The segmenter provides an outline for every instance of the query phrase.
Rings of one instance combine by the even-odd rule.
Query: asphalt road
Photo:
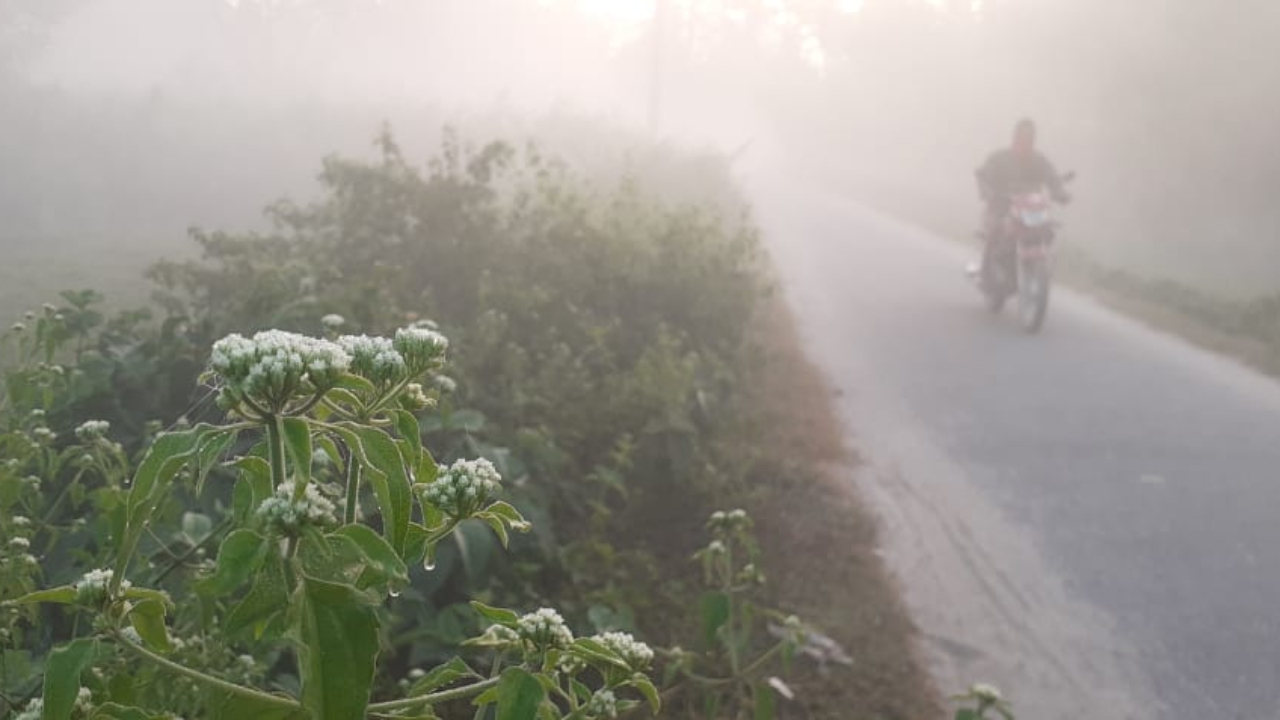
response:
[[[1061,718],[1261,719],[1280,718],[1280,386],[1250,371],[1110,313],[1087,299],[1057,290],[1042,335],[1024,336],[1012,315],[990,316],[961,272],[969,251],[844,200],[777,179],[750,182],[758,216],[809,352],[835,386],[853,444],[869,461],[852,473],[882,518],[884,551],[922,631],[922,647],[944,692],[978,681],[997,682],[1030,720]]]

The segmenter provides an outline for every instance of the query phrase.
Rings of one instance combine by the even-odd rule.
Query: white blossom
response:
[[[314,484],[308,484],[301,499],[295,500],[294,495],[296,486],[291,480],[277,486],[274,496],[266,499],[261,503],[256,511],[257,517],[269,526],[282,532],[287,535],[295,535],[302,527],[310,525],[330,525],[336,522],[336,508],[333,502],[321,494]]]
[[[27,538],[21,537],[14,537],[9,540],[8,544],[11,549],[22,551],[26,551],[30,546],[30,542]]]
[[[328,329],[334,330],[345,324],[345,319],[340,315],[331,313],[324,315],[321,319],[322,325]]]
[[[269,330],[255,334],[251,340],[234,333],[214,343],[210,360],[210,368],[222,381],[227,394],[225,401],[233,403],[245,398],[272,412],[281,410],[296,396],[331,387],[348,368],[352,359],[337,343],[278,330]]]
[[[87,605],[97,605],[106,599],[108,587],[113,579],[114,573],[112,569],[101,568],[92,570],[86,573],[74,586],[77,592],[77,602]],[[123,580],[120,585],[120,590],[127,590],[130,586],[129,580]]]
[[[43,716],[43,702],[42,698],[32,698],[25,707],[22,712],[15,716],[14,720],[42,720]]]
[[[446,469],[442,470],[436,480],[426,486],[422,496],[427,502],[454,518],[466,518],[485,505],[489,499],[500,487],[501,477],[491,462],[486,459],[480,458],[472,460],[458,460]]]
[[[562,648],[567,646],[573,642],[573,635],[563,619],[556,610],[549,608],[542,608],[534,612],[523,615],[518,619],[516,629],[520,639],[531,644],[539,649]]]
[[[408,369],[405,359],[390,339],[363,335],[346,335],[336,341],[351,358],[350,370],[378,385],[384,387],[395,384],[405,379],[408,374]]]
[[[110,427],[110,422],[102,420],[88,420],[77,427],[74,431],[77,438],[83,442],[88,442],[105,437]]]
[[[617,699],[614,693],[607,689],[600,689],[595,692],[585,706],[585,711],[588,716],[592,717],[613,718],[617,716],[618,712]]]
[[[613,631],[595,636],[595,640],[608,648],[618,655],[634,670],[643,670],[650,665],[654,657],[654,651],[646,644],[637,640],[629,633]]]
[[[424,327],[409,327],[397,330],[394,341],[394,348],[402,354],[414,374],[424,371],[441,361],[448,347],[448,339],[436,330]]]

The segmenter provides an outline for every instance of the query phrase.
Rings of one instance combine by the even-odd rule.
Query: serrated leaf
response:
[[[605,665],[618,669],[627,670],[631,669],[625,660],[611,649],[601,643],[590,638],[577,638],[568,648],[567,652],[594,665]]]
[[[512,667],[504,671],[496,688],[496,720],[528,720],[535,717],[546,696],[546,691],[537,678],[523,669]]]
[[[353,587],[305,577],[299,586],[294,634],[297,645],[298,664],[302,683],[301,699],[303,706],[313,717],[328,720],[365,720],[379,647],[376,609],[368,604],[366,597]]]
[[[404,451],[403,456],[406,467],[417,468],[421,460],[422,448],[420,429],[417,420],[413,414],[405,410],[396,410],[391,413],[397,432],[400,436],[402,442],[400,446]]]
[[[293,461],[295,476],[302,485],[308,484],[311,478],[312,460],[313,450],[311,437],[310,426],[305,419],[296,417],[289,417],[280,420],[282,434],[288,455]]]
[[[532,526],[515,507],[504,501],[497,501],[490,504],[484,511],[502,519],[513,529],[522,532],[526,532],[530,530]]]
[[[349,538],[359,549],[367,569],[376,572],[379,579],[389,585],[391,589],[402,586],[408,582],[407,568],[404,562],[392,547],[380,536],[365,525],[348,525],[339,529],[336,534]],[[361,587],[367,586],[362,579]]]
[[[171,648],[165,622],[165,604],[155,600],[145,600],[134,605],[131,609],[129,615],[130,622],[145,644],[152,649],[167,653]]]
[[[228,634],[234,635],[252,628],[260,629],[289,606],[289,597],[283,569],[280,558],[274,557],[265,562],[255,578],[252,587],[241,602],[233,608],[226,621],[225,628]]]
[[[410,697],[428,694],[464,678],[481,678],[462,659],[455,657],[447,662],[436,667],[429,671],[421,678],[414,682],[409,691]]]
[[[11,603],[18,604],[51,603],[67,605],[74,604],[77,596],[77,592],[74,586],[68,585],[48,589],[35,591],[14,599]]]
[[[333,464],[339,474],[345,474],[345,463],[341,454],[335,442],[329,436],[321,434],[315,437],[315,442],[330,460]]]
[[[202,423],[188,430],[161,434],[146,452],[133,479],[126,504],[126,526],[118,548],[114,584],[125,578],[128,565],[137,547],[145,528],[161,498],[167,497],[167,487],[176,475],[188,461],[204,434],[217,429]]]
[[[650,681],[648,677],[642,674],[636,674],[631,680],[631,684],[645,699],[648,703],[651,710],[652,714],[657,715],[661,708],[661,696],[655,685]]]
[[[218,458],[226,452],[234,442],[238,431],[217,429],[205,434],[197,444],[197,448],[192,455],[194,470],[195,495],[200,496],[207,477],[217,463]]]
[[[201,594],[216,597],[230,593],[241,585],[260,568],[272,546],[266,538],[255,531],[242,528],[232,532],[223,539],[216,558],[216,567],[213,575],[196,583],[194,588]]]
[[[393,440],[380,429],[345,423],[341,427],[344,441],[358,458],[367,472],[366,478],[374,490],[383,516],[384,534],[397,552],[403,555],[408,531],[412,506],[410,483],[400,453]]]
[[[81,685],[81,674],[91,664],[97,649],[97,641],[90,638],[81,638],[50,652],[46,664],[43,688],[43,720],[68,720],[71,716]]]
[[[490,622],[512,628],[516,626],[519,617],[514,611],[501,608],[492,607],[478,601],[473,600],[470,604],[479,614]]]
[[[717,641],[720,630],[728,620],[730,612],[730,598],[724,592],[712,591],[703,594],[700,601],[703,636],[704,642],[709,646],[713,646]]]
[[[508,548],[509,540],[505,522],[501,518],[486,512],[481,512],[476,514],[475,518],[481,520],[489,525],[498,537],[503,548]]]

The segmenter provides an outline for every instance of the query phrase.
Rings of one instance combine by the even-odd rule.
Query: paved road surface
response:
[[[775,180],[751,184],[758,215],[811,354],[839,390],[841,412],[869,465],[855,474],[883,519],[885,550],[924,636],[924,649],[945,691],[980,679],[1004,686],[1028,719],[1139,718],[1215,720],[1280,718],[1280,385],[1127,320],[1067,292],[1055,294],[1043,335],[1024,337],[1012,316],[990,317],[961,274],[968,251],[843,200]]]

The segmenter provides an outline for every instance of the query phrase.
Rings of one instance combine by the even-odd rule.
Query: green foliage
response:
[[[326,160],[323,199],[311,206],[276,205],[277,233],[267,237],[196,233],[204,259],[155,266],[161,320],[141,311],[103,317],[95,293],[71,293],[6,334],[5,389],[0,395],[0,537],[2,645],[25,654],[0,668],[5,712],[41,694],[40,668],[85,638],[97,644],[84,692],[103,717],[357,716],[362,709],[429,716],[434,705],[477,697],[500,708],[523,708],[533,695],[515,667],[540,683],[539,714],[577,719],[658,702],[656,685],[601,639],[577,638],[562,648],[507,637],[526,617],[506,610],[487,620],[465,608],[470,597],[517,605],[555,596],[581,626],[630,631],[656,591],[642,551],[613,546],[645,517],[619,509],[668,504],[672,486],[688,496],[687,511],[732,485],[749,456],[732,411],[745,366],[746,328],[760,290],[752,230],[705,209],[658,200],[632,178],[601,190],[534,152],[495,143],[473,152],[450,138],[424,171],[409,166],[387,134],[377,163]],[[319,333],[352,352],[348,370],[289,370],[266,386],[212,345],[229,333],[270,327]],[[417,317],[428,310],[458,341],[449,378],[442,374],[442,356],[424,355],[397,369],[365,362],[338,337],[349,330],[427,338],[436,326]],[[459,478],[489,471],[463,458],[488,457],[508,499],[465,500]],[[493,672],[481,675],[452,655],[470,638],[469,652],[493,661]],[[316,337],[297,347],[312,364]],[[423,665],[433,669],[416,679],[405,671]],[[409,359],[399,337],[384,341]]]

